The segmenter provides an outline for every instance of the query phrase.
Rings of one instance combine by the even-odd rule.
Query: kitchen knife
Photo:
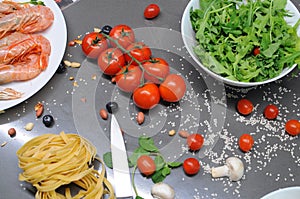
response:
[[[112,115],[111,120],[111,147],[112,159],[113,167],[114,183],[114,187],[117,199],[118,198],[133,198],[133,194],[130,176],[130,173],[128,164],[128,160],[125,146],[122,133],[119,125],[114,115]]]

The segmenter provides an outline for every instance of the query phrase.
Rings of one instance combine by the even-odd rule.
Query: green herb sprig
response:
[[[45,6],[44,2],[39,0],[31,0],[29,1],[20,3],[23,4],[27,4],[40,5]]]
[[[143,199],[142,197],[138,196],[138,194],[134,181],[134,176],[136,172],[137,166],[137,161],[140,156],[144,155],[148,155],[154,157],[154,161],[156,166],[156,171],[150,176],[154,184],[155,183],[161,182],[172,172],[170,171],[174,168],[180,167],[182,164],[182,162],[167,162],[164,158],[155,144],[153,139],[149,137],[141,136],[138,140],[139,145],[128,158],[128,163],[130,167],[133,167],[132,180],[133,187],[135,192],[137,196],[136,199]],[[113,169],[111,152],[108,152],[103,155],[103,160],[107,167]]]

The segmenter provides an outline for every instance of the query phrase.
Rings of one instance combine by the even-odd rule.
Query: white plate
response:
[[[297,65],[296,64],[288,68],[285,68],[278,76],[268,80],[260,82],[242,82],[231,80],[230,80],[215,73],[208,69],[207,67],[203,66],[196,54],[194,53],[193,49],[197,44],[197,42],[195,38],[195,33],[192,27],[190,20],[190,8],[197,9],[199,8],[199,0],[191,0],[188,4],[184,11],[181,22],[181,30],[183,41],[189,53],[193,59],[199,66],[201,68],[214,78],[226,84],[239,87],[247,87],[260,85],[272,82],[279,79],[283,77],[293,70]],[[299,12],[293,3],[289,0],[287,0],[286,10],[290,11],[293,15],[293,17],[286,18],[287,23],[293,25],[297,22],[300,17],[300,13]],[[298,35],[300,35],[300,27],[298,30]]]
[[[63,15],[60,9],[54,0],[43,0],[46,6],[47,6],[53,11],[54,15],[54,20],[52,26],[45,31],[41,33],[44,36],[50,41],[51,47],[51,53],[49,59],[49,63],[47,69],[40,74],[40,75],[33,79],[28,81],[20,82],[14,82],[6,84],[0,85],[0,86],[12,88],[20,92],[24,93],[22,97],[18,99],[14,100],[0,101],[0,110],[4,110],[14,106],[24,101],[39,91],[52,77],[56,71],[61,61],[65,51],[67,40],[67,32],[66,23]],[[24,2],[26,0],[15,0],[20,2]]]
[[[262,197],[261,199],[299,199],[300,197],[300,187],[298,186],[294,186],[296,187],[289,187],[280,189],[272,192]]]

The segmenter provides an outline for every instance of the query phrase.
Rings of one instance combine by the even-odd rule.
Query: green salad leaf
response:
[[[294,25],[287,24],[285,18],[293,16],[285,8],[288,0],[248,0],[246,4],[244,0],[200,0],[200,8],[192,8],[190,11],[190,20],[195,33],[196,40],[198,41],[198,45],[194,47],[194,51],[201,61],[208,69],[229,79],[244,82],[258,82],[273,78],[279,75],[283,69],[300,63],[300,39],[296,32],[300,24],[300,20]],[[259,48],[259,54],[253,54],[254,48]]]

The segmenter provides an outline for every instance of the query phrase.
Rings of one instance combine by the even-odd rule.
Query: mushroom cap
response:
[[[173,188],[169,185],[165,183],[161,182],[157,183],[152,186],[151,193],[153,197],[153,198],[158,199],[174,199],[175,197],[175,193]]]
[[[229,170],[229,179],[233,181],[237,181],[241,179],[244,174],[244,165],[242,161],[239,158],[235,157],[230,157],[226,159],[226,165],[228,166]]]

